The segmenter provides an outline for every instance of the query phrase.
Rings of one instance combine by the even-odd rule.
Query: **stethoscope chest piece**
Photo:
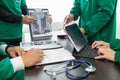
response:
[[[90,67],[85,68],[85,71],[90,72],[95,72],[96,70],[96,68],[92,66],[88,66]]]

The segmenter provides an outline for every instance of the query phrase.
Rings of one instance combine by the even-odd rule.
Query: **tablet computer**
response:
[[[64,26],[64,29],[68,37],[72,43],[77,52],[78,52],[87,45],[87,40],[86,39],[81,32],[79,28],[75,22],[72,22]]]

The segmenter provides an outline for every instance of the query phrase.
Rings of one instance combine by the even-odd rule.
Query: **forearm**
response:
[[[24,15],[28,15],[28,11],[27,6],[21,6],[22,14]]]
[[[13,14],[14,13],[11,13],[2,8],[0,8],[0,20],[6,21],[9,22],[21,22],[22,20],[22,16]]]
[[[75,15],[74,16],[74,20],[77,20],[81,13],[80,14],[80,10],[79,6],[80,8],[80,4],[79,0],[75,0],[73,5],[74,5],[71,10],[70,13],[71,14]]]

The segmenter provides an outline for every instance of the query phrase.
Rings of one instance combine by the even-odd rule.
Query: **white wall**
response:
[[[117,9],[117,29],[116,32],[117,30],[116,37],[119,38],[120,38],[120,0],[118,0]]]
[[[69,13],[70,9],[71,8],[74,1],[75,0],[27,0],[27,4],[29,8],[48,8],[50,13],[51,14],[53,18],[53,22],[63,22],[63,20],[66,14],[67,15]]]
[[[49,13],[52,15],[53,21],[52,25],[53,27],[52,26],[53,30],[56,30],[63,25],[60,23],[62,23],[64,19],[64,18],[68,13],[69,15],[69,12],[73,4],[74,0],[26,0],[27,2],[28,9],[29,8],[48,8],[49,9]],[[28,32],[30,31],[28,30],[28,28],[29,30],[28,25],[24,25],[23,31]],[[59,27],[56,27],[57,26]]]
[[[65,16],[65,15],[69,14],[69,12],[73,4],[74,0],[27,0],[27,4],[29,8],[48,8],[50,13],[51,14],[52,14],[53,19],[53,23],[55,22],[59,23],[57,22],[63,22],[63,20]],[[120,28],[120,0],[118,0],[117,11],[117,33],[116,31],[117,35],[116,33],[117,38],[120,38],[120,30],[119,32]]]

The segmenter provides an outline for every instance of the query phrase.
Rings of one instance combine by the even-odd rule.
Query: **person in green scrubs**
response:
[[[2,42],[0,42],[0,80],[24,80],[24,73],[25,67],[29,67],[34,65],[38,63],[39,62],[41,62],[43,58],[43,52],[41,50],[33,49],[30,50],[26,52],[22,51],[24,50],[18,46],[6,46],[8,45]],[[12,56],[11,53],[16,55],[18,56]],[[23,53],[21,54],[15,54],[17,53]]]
[[[85,35],[88,40],[88,43],[91,44],[95,41],[102,40],[107,42],[111,42],[115,39],[116,33],[116,10],[117,0],[74,0],[74,3],[72,9],[70,10],[70,14],[65,17],[64,19],[64,23],[67,24],[73,21],[75,21],[79,19],[78,24],[78,25],[80,28],[81,32]]]
[[[19,45],[19,44],[22,40],[22,29],[23,23],[25,24],[29,24],[33,22],[34,21],[33,17],[27,15],[28,13],[27,7],[26,4],[26,0],[0,0],[0,40],[1,42],[5,42],[9,45]]]
[[[111,43],[109,45],[109,43],[102,41],[97,41],[93,42],[92,46],[90,47],[94,48],[98,48],[98,56],[95,57],[95,59],[106,59],[117,62],[120,62],[120,39],[116,39]]]
[[[13,45],[18,46],[22,40],[22,32],[23,24],[29,24],[35,21],[35,19],[33,17],[29,16],[28,15],[28,10],[26,2],[26,0],[0,0],[0,40],[1,42],[5,42],[9,45]],[[48,18],[50,23],[52,22],[52,18],[50,15]]]

